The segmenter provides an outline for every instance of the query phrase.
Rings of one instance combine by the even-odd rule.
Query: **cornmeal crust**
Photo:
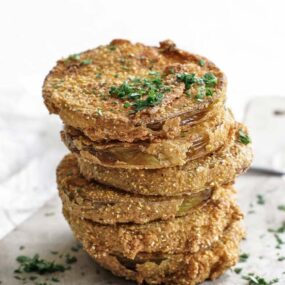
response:
[[[166,220],[185,215],[190,213],[193,208],[200,205],[211,197],[213,189],[206,189],[198,193],[190,195],[185,195],[173,197],[153,196],[144,196],[132,194],[107,186],[105,186],[94,181],[92,182],[86,180],[79,172],[77,161],[74,155],[67,155],[60,164],[57,170],[57,181],[60,196],[65,206],[73,215],[91,220],[98,223],[105,224],[135,223],[142,224],[157,220]],[[232,193],[233,187],[229,186],[225,188]]]

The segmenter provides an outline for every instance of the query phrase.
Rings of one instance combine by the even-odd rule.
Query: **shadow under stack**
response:
[[[140,44],[133,44],[125,40],[114,40],[109,44],[60,60],[46,78],[43,89],[45,103],[50,112],[58,114],[65,125],[60,137],[71,153],[63,158],[57,170],[57,178],[59,193],[63,203],[63,213],[77,239],[81,242],[88,253],[96,262],[116,275],[134,280],[139,283],[193,285],[208,279],[215,279],[238,261],[239,245],[245,234],[240,224],[243,217],[235,200],[233,183],[236,177],[249,167],[252,159],[250,140],[245,126],[235,121],[232,112],[225,106],[226,90],[226,77],[209,59],[180,50],[169,40],[160,43],[160,47],[151,47]]]

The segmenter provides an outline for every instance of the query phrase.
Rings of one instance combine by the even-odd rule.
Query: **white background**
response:
[[[60,143],[58,134],[61,124],[58,118],[48,115],[41,98],[41,86],[45,76],[59,58],[77,52],[110,42],[113,38],[124,38],[157,46],[159,41],[169,38],[175,41],[179,47],[208,57],[224,70],[228,78],[228,103],[234,111],[238,119],[242,119],[243,109],[248,101],[257,96],[285,96],[285,2],[281,0],[264,1],[242,0],[206,0],[185,1],[151,0],[138,1],[134,0],[72,0],[68,1],[58,0],[0,0],[0,238],[17,224],[33,212],[55,192],[55,167],[65,150]]]

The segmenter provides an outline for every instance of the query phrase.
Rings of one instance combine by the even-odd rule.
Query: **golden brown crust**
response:
[[[77,153],[83,158],[93,163],[108,167],[135,169],[153,169],[177,166],[206,155],[213,152],[224,145],[229,138],[230,130],[234,125],[234,120],[230,110],[219,109],[214,117],[209,120],[198,125],[193,126],[189,131],[183,133],[183,136],[172,140],[161,140],[154,142],[143,142],[129,143],[123,142],[101,143],[101,144],[93,142],[85,136],[80,131],[66,125],[61,135],[63,141],[70,151]]]
[[[141,252],[149,253],[158,252],[172,254],[186,252],[194,253],[208,246],[219,239],[225,229],[232,223],[241,219],[242,215],[235,202],[231,199],[231,192],[221,187],[216,189],[211,198],[205,203],[192,209],[188,215],[170,220],[164,221],[157,221],[141,225],[129,224],[124,224],[116,226],[98,224],[86,219],[77,216],[63,203],[63,212],[75,235],[81,242],[85,243],[89,242],[98,256],[102,254],[111,253],[119,253],[126,257],[133,259]]]
[[[157,137],[172,138],[179,136],[183,128],[183,117],[194,118],[198,114],[203,113],[214,103],[224,101],[226,90],[226,77],[212,62],[204,58],[176,48],[174,43],[170,41],[161,42],[159,47],[151,47],[140,44],[134,44],[124,40],[115,40],[109,45],[99,47],[82,53],[76,58],[60,60],[46,78],[43,87],[44,102],[51,113],[59,114],[65,124],[81,129],[91,140],[113,140],[128,141],[152,139]],[[151,70],[160,72],[166,75],[164,83],[172,89],[164,97],[161,104],[154,107],[150,107],[131,115],[129,107],[125,108],[122,100],[109,96],[110,87],[119,85],[130,77],[148,78]],[[199,77],[211,71],[218,79],[213,96],[207,96],[199,103],[194,96],[185,96],[184,89],[184,83],[178,81],[175,74],[179,72],[195,73]],[[199,65],[200,60],[204,60],[204,66]],[[193,92],[197,92],[198,86]],[[83,63],[89,61],[88,65]]]
[[[91,220],[103,224],[137,223],[142,224],[157,220],[167,220],[190,213],[193,208],[201,204],[211,197],[212,189],[207,189],[196,194],[173,197],[146,196],[132,195],[126,192],[121,192],[116,189],[93,182],[87,181],[79,172],[77,161],[74,155],[67,155],[60,164],[57,169],[57,181],[60,196],[66,208],[76,216]],[[232,191],[230,185],[228,191]]]
[[[252,160],[252,150],[250,145],[245,145],[239,142],[239,129],[246,131],[245,127],[240,124],[236,124],[232,138],[226,147],[206,157],[203,157],[185,164],[182,166],[159,169],[119,169],[109,168],[93,164],[78,156],[79,165],[81,173],[88,179],[94,179],[99,182],[130,192],[143,195],[168,195],[166,196],[180,195],[183,193],[196,193],[208,187],[212,187],[216,185],[223,185],[233,182],[236,176],[244,172],[249,167]]]
[[[114,255],[105,254],[99,257],[95,255],[89,244],[84,244],[86,250],[100,265],[111,271],[115,275],[128,279],[137,281],[138,283],[159,284],[195,285],[207,279],[215,279],[222,275],[226,270],[237,263],[239,255],[239,245],[241,240],[244,236],[244,232],[238,222],[229,226],[221,238],[209,247],[193,254],[183,253],[185,254],[165,255],[161,256],[156,254],[149,256],[143,255],[143,259],[148,261],[138,261],[137,264],[131,260],[127,261]]]

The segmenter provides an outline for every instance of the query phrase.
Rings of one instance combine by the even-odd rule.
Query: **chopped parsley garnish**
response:
[[[81,55],[79,54],[73,54],[69,56],[65,61],[65,63],[70,63],[68,62],[74,61],[79,62],[80,65],[88,65],[92,63],[92,60],[90,59],[85,59],[81,60]]]
[[[198,62],[201,67],[203,67],[205,64],[205,60],[201,59],[200,58],[199,62]]]
[[[73,54],[71,55],[66,59],[70,60],[79,61],[80,59],[80,54]]]
[[[114,45],[109,45],[108,48],[111,52],[112,51],[116,50],[116,46]]]
[[[92,60],[90,59],[85,59],[81,61],[80,64],[83,65],[88,65],[92,63]]]
[[[204,75],[202,78],[203,81],[207,87],[212,87],[216,86],[216,85],[218,81],[216,76],[212,73],[209,72],[205,74]]]
[[[125,108],[130,107],[134,107],[134,112],[137,112],[149,107],[153,107],[160,104],[162,101],[165,93],[171,91],[171,88],[165,85],[162,80],[160,75],[158,72],[152,71],[150,74],[151,78],[134,78],[124,82],[118,86],[112,86],[109,91],[109,94],[112,96],[117,97],[123,100],[128,100],[124,105]]]
[[[280,258],[279,256],[278,261],[284,261],[285,259],[285,257],[283,256],[281,257]]]
[[[247,261],[249,257],[249,254],[245,253],[244,253],[240,255],[239,258],[239,262],[243,262],[242,263]]]
[[[195,97],[197,101],[203,101],[206,95],[207,96],[211,97],[214,93],[214,88],[216,85],[218,81],[217,77],[213,74],[209,72],[205,74],[200,78],[199,78],[193,73],[181,73],[176,75],[177,80],[184,83],[185,85],[185,91],[187,92],[192,86],[194,84],[198,84],[198,92],[196,96]],[[186,95],[191,94],[188,91],[188,94],[186,93]]]
[[[101,108],[97,108],[96,112],[97,116],[103,116],[103,112]]]
[[[271,285],[277,283],[279,280],[276,278],[272,280],[268,281],[261,277],[252,273],[249,273],[248,276],[243,276],[243,279],[248,281],[248,285]]]
[[[251,143],[251,139],[250,138],[244,131],[240,129],[239,132],[239,141],[244,144],[246,145],[250,143]]]
[[[185,89],[186,91],[190,89],[192,84],[197,83],[197,78],[195,74],[194,73],[188,74],[190,73],[180,73],[182,74],[177,74],[176,79],[177,77],[177,80],[184,83],[185,85]]]
[[[257,194],[257,204],[262,205],[266,204],[265,203],[265,200],[263,196],[259,194],[258,196]]]
[[[56,264],[53,260],[52,262],[41,259],[40,258],[38,254],[37,253],[34,257],[22,256],[18,256],[16,260],[20,263],[19,269],[15,270],[15,273],[19,273],[24,272],[29,273],[33,272],[41,274],[59,272],[64,272],[66,268],[65,267],[65,266],[61,264]]]

